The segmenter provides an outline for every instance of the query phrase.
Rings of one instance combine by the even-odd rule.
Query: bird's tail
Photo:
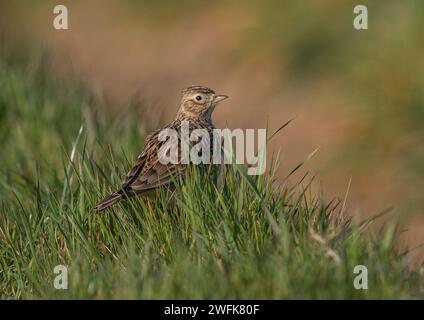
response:
[[[101,202],[95,206],[93,210],[97,211],[95,212],[100,212],[113,205],[120,201],[122,198],[122,194],[118,192],[116,192],[111,195],[107,197]]]

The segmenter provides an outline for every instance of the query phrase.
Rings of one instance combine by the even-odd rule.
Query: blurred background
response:
[[[354,1],[306,0],[298,1],[254,0],[234,1],[144,1],[140,0],[76,1],[0,1],[0,54],[23,60],[46,54],[50,61],[49,72],[52,78],[76,77],[96,99],[101,99],[112,116],[126,113],[129,102],[136,107],[141,122],[148,123],[147,132],[173,119],[179,103],[181,89],[192,84],[206,85],[231,98],[216,110],[214,116],[217,127],[242,128],[269,128],[271,132],[290,119],[295,120],[274,139],[268,150],[269,159],[273,150],[281,150],[278,174],[283,177],[310,152],[320,146],[319,153],[305,166],[308,171],[316,173],[327,197],[343,197],[352,176],[348,205],[351,213],[366,216],[373,215],[393,206],[393,215],[405,222],[403,244],[413,248],[424,241],[424,80],[424,2],[419,0]],[[55,30],[52,23],[54,18],[53,9],[56,4],[67,5],[70,30]],[[368,30],[358,31],[353,28],[353,7],[361,3],[368,7]],[[417,250],[415,257],[422,257],[424,252]]]

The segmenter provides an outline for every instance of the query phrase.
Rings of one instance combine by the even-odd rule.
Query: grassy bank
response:
[[[258,298],[267,299],[302,298],[406,298],[422,296],[420,275],[407,270],[405,256],[393,250],[397,229],[390,226],[377,235],[368,230],[368,222],[354,224],[349,221],[343,202],[328,201],[310,191],[309,186],[313,179],[306,175],[299,184],[287,185],[285,180],[274,180],[271,170],[266,178],[249,179],[240,167],[229,167],[224,179],[215,184],[194,170],[186,184],[178,186],[173,205],[161,194],[149,200],[133,199],[99,215],[90,210],[95,203],[117,186],[142,147],[145,129],[128,108],[125,116],[112,119],[96,99],[91,99],[77,82],[50,79],[42,63],[24,66],[0,60],[0,292],[1,298],[212,298]],[[54,267],[59,264],[69,267],[68,290],[54,290]],[[365,265],[368,269],[368,290],[356,290],[353,285],[355,265]]]

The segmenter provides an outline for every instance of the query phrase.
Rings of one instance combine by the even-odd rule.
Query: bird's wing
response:
[[[136,161],[134,165],[128,173],[125,179],[122,184],[122,189],[124,190],[138,177],[145,166],[153,157],[154,150],[156,149],[154,146],[155,143],[158,143],[157,134],[158,133],[154,132],[146,138],[146,142],[142,153],[138,156]]]
[[[130,194],[138,193],[150,190],[163,185],[170,184],[172,177],[176,174],[181,174],[184,170],[184,166],[180,165],[164,164],[160,163],[158,156],[159,149],[160,149],[166,141],[159,141],[158,137],[160,130],[157,130],[148,137],[146,139],[146,144],[143,151],[137,159],[135,164],[128,174],[123,183],[121,189]]]
[[[138,193],[154,189],[160,186],[168,185],[172,182],[172,178],[184,172],[184,167],[180,165],[164,165],[159,162],[157,162],[148,169],[143,173],[138,176],[129,186],[130,190],[135,193]]]

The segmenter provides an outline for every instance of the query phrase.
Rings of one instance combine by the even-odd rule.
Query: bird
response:
[[[108,196],[94,207],[95,212],[101,212],[106,209],[129,197],[146,194],[151,191],[172,185],[174,178],[183,177],[187,171],[188,164],[184,164],[180,162],[174,163],[164,164],[160,161],[158,153],[161,148],[166,142],[160,140],[160,134],[165,129],[171,129],[180,132],[184,122],[188,123],[190,132],[194,129],[206,129],[210,137],[210,141],[213,141],[213,129],[215,129],[212,119],[212,114],[219,102],[228,98],[227,95],[216,94],[215,91],[207,87],[198,85],[193,85],[182,90],[182,99],[175,120],[147,136],[144,147],[141,153],[137,158],[133,166],[124,179],[119,190],[113,193]],[[213,150],[212,142],[209,149]]]

